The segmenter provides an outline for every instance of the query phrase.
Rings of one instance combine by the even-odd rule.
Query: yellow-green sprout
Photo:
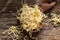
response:
[[[59,15],[54,13],[50,14],[52,15],[51,21],[53,21],[52,24],[56,26],[58,26],[58,23],[60,23],[60,13]]]
[[[21,26],[23,29],[25,29],[26,31],[29,32],[29,31],[33,31],[34,29],[37,29],[39,26],[38,26],[40,22],[41,23],[43,19],[42,17],[43,17],[43,13],[40,10],[36,4],[34,7],[29,7],[27,4],[24,4],[23,7],[21,9],[22,12],[18,14],[20,16],[16,18],[22,23],[22,26]],[[41,26],[41,25],[40,25]]]
[[[12,26],[9,29],[3,32],[2,34],[4,35],[5,34],[7,33],[7,35],[5,35],[5,36],[9,37],[10,36],[13,40],[17,40],[19,38],[18,33],[19,31],[17,30],[16,26]],[[8,35],[10,35],[8,36]]]

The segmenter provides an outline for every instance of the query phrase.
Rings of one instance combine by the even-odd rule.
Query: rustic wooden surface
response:
[[[0,15],[0,38],[1,38],[1,33],[7,29],[12,25],[17,25],[17,22],[16,17],[9,12],[10,11],[16,12],[20,7],[21,9],[21,1],[19,0],[12,0],[12,1],[8,6],[5,11],[1,11],[4,7],[8,0],[0,0],[0,12],[1,10]],[[38,40],[60,40],[60,26],[58,27],[53,27],[53,26],[49,24],[48,26],[43,27],[41,31],[39,32],[37,36]],[[52,10],[51,12],[58,13],[60,13],[60,0],[57,0],[58,3],[57,4]],[[13,14],[15,14],[14,12]],[[1,39],[0,39],[0,40],[1,40]]]

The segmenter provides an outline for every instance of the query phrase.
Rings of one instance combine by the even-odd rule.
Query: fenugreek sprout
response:
[[[38,26],[40,22],[41,24],[42,20],[43,20],[43,13],[40,11],[40,9],[38,8],[38,5],[35,5],[34,7],[30,7],[27,4],[24,4],[23,7],[21,9],[22,12],[18,14],[20,16],[16,18],[22,23],[22,26],[21,26],[23,29],[25,29],[26,31],[29,32],[29,31],[33,31],[34,29],[37,29],[39,26]],[[40,26],[41,26],[41,25]]]
[[[58,26],[58,23],[60,23],[60,13],[59,15],[54,13],[51,13],[52,17],[51,19],[52,23],[54,26]]]
[[[2,33],[3,35],[5,35],[5,38],[7,36],[8,38],[10,36],[13,40],[17,40],[19,38],[19,35],[18,35],[19,33],[18,33],[19,31],[18,31],[16,26],[11,26],[10,28]],[[7,33],[7,34],[6,33]],[[5,35],[6,34],[6,35]]]

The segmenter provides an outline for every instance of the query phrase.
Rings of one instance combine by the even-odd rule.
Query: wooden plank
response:
[[[15,15],[16,13],[4,12],[0,12],[0,18],[8,18],[17,17]]]
[[[13,25],[17,25],[17,21],[16,18],[0,18],[0,28],[9,28],[9,26]]]

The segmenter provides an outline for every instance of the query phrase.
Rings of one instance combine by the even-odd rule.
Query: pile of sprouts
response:
[[[20,16],[16,18],[20,21],[21,25],[22,23],[21,27],[28,32],[29,32],[41,27],[40,23],[41,24],[42,23],[43,15],[41,14],[43,14],[40,10],[36,4],[33,8],[28,6],[27,4],[26,5],[25,3],[21,9],[22,12],[18,14]]]

